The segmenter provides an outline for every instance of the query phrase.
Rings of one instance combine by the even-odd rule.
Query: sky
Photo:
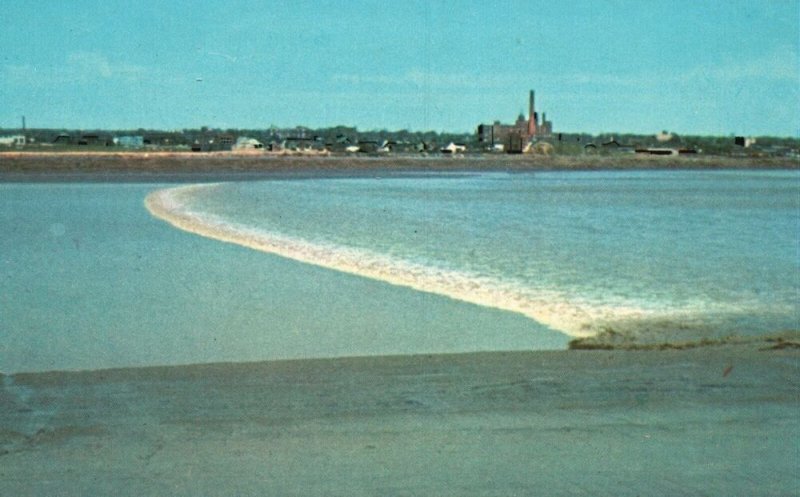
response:
[[[666,130],[687,135],[800,136],[800,0],[748,1],[513,1],[290,1],[72,0],[66,1],[0,0],[0,128],[19,128],[23,114],[31,128],[124,129],[242,128],[356,126],[361,130],[397,129],[473,132],[479,123],[510,122],[527,109],[528,90],[536,90],[537,111],[546,113],[556,132],[624,132],[648,134]]]

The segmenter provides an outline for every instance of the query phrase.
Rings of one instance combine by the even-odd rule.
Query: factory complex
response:
[[[523,114],[519,115],[515,123],[511,124],[501,124],[498,120],[491,124],[480,124],[477,129],[478,142],[494,151],[505,151],[511,153],[521,153],[529,150],[535,141],[542,138],[550,138],[553,132],[552,123],[546,119],[546,114],[542,113],[541,123],[535,108],[535,92],[531,89],[529,97],[529,112],[527,120]]]

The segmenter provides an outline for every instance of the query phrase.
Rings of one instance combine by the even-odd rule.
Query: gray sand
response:
[[[800,420],[800,353],[795,349],[762,351],[752,346],[722,346],[682,351],[554,351],[287,361],[4,376],[0,393],[0,495],[312,495],[317,496],[404,495],[796,495],[800,489],[798,475]]]

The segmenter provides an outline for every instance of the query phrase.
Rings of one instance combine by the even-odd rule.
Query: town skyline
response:
[[[0,63],[0,128],[17,128],[24,114],[30,128],[114,129],[265,128],[354,126],[360,129],[431,130],[472,134],[479,123],[510,122],[527,109],[527,90],[536,89],[537,105],[554,123],[554,131],[597,133],[611,132],[644,134],[667,130],[687,135],[800,136],[800,26],[800,1],[772,2],[754,7],[748,2],[704,3],[579,2],[568,9],[543,3],[511,2],[500,6],[454,1],[432,5],[412,1],[387,9],[383,3],[362,1],[347,4],[295,2],[266,7],[256,2],[194,4],[145,2],[133,9],[122,2],[78,0],[67,9],[50,3],[9,2],[2,15],[12,21],[0,34],[2,46],[11,47]]]

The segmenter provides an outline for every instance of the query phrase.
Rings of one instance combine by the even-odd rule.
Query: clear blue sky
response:
[[[23,114],[31,127],[104,128],[270,127],[351,125],[364,129],[392,129],[472,131],[479,122],[510,121],[527,108],[527,90],[537,91],[537,110],[546,112],[557,131],[653,133],[663,129],[685,134],[800,136],[800,1],[580,1],[576,2],[528,1],[306,1],[276,2],[236,1],[0,0],[0,127],[18,127]]]

